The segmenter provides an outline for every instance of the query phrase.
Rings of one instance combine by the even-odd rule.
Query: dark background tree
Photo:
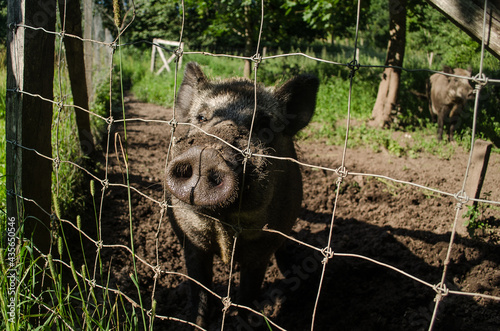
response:
[[[7,31],[8,26],[7,21],[7,0],[0,0],[0,50],[1,50],[5,47],[6,43]]]
[[[406,42],[406,0],[389,0],[389,9],[390,19],[389,34],[390,36],[388,44],[385,65],[391,67],[386,67],[382,75],[382,80],[380,84],[376,101],[372,113],[373,120],[372,125],[379,127],[383,127],[389,125],[391,112],[396,105],[400,79],[401,69],[397,68],[403,66]]]
[[[89,98],[86,79],[84,57],[83,42],[75,38],[65,37],[64,42],[73,99],[75,105],[84,109],[89,109]],[[72,35],[83,37],[82,24],[82,15],[80,7],[80,1],[67,1],[59,0],[59,8],[60,18],[64,25],[65,32]],[[82,152],[92,160],[95,155],[96,150],[94,145],[94,141],[90,126],[90,118],[89,113],[75,107],[75,116],[78,129],[78,135]]]
[[[264,2],[264,21],[262,46],[288,51],[302,44],[320,39],[327,40],[334,36],[350,37],[356,22],[357,0],[342,1],[338,0],[333,2],[325,0],[313,3],[303,0],[289,1],[271,0]],[[261,2],[249,0],[206,0],[185,0],[186,19],[189,23],[184,28],[183,41],[192,49],[201,49],[209,51],[233,51],[240,54],[244,54],[246,45],[250,43],[256,48],[261,17]],[[179,3],[167,0],[152,1],[148,0],[135,0],[135,21],[125,36],[130,42],[151,41],[154,37],[170,40],[178,40],[180,35],[182,10]],[[109,18],[108,26],[112,28],[112,0],[99,1],[99,5]],[[363,13],[369,9],[369,1],[363,1]],[[127,3],[123,10],[129,11],[131,3]],[[367,20],[366,15],[362,15],[362,21]],[[252,54],[256,50],[252,48]]]
[[[358,1],[354,0],[345,1],[341,0],[321,0],[315,1],[300,0],[296,1],[287,1],[284,7],[295,10],[302,13],[302,18],[308,25],[312,29],[320,36],[324,39],[329,39],[333,43],[335,37],[350,38],[354,37],[354,29],[356,25],[356,20]],[[372,1],[361,1],[361,5],[360,26],[365,25],[369,18],[365,13],[369,10]]]

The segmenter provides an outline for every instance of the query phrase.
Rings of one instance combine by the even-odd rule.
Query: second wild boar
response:
[[[437,134],[437,139],[441,142],[445,123],[448,125],[448,140],[453,141],[453,133],[459,124],[460,116],[467,101],[473,94],[473,90],[468,79],[444,75],[439,73],[435,73],[429,78],[428,93],[429,107],[432,119],[435,121],[437,116],[438,129]],[[467,77],[471,77],[471,70],[467,70],[458,68],[452,69],[446,65],[443,70],[445,73]]]
[[[174,207],[168,208],[170,220],[177,235],[184,247],[185,259],[188,275],[208,287],[212,284],[214,255],[218,255],[226,263],[230,263],[233,250],[241,271],[238,303],[251,305],[259,293],[268,264],[273,254],[284,242],[285,237],[261,230],[267,228],[289,233],[298,216],[302,199],[302,181],[299,165],[288,160],[263,157],[261,155],[296,158],[293,136],[308,124],[314,112],[319,81],[316,77],[309,75],[298,75],[277,88],[270,88],[258,85],[255,91],[253,82],[246,79],[209,80],[196,63],[188,63],[177,97],[176,104],[178,122],[192,125],[178,124],[166,173],[166,184],[169,202]],[[210,294],[192,282],[190,300],[193,306],[193,318],[199,326],[207,326],[208,319]],[[255,92],[257,94],[257,111],[254,117]],[[253,127],[249,145],[249,136],[252,123]],[[232,245],[237,235],[236,248]]]

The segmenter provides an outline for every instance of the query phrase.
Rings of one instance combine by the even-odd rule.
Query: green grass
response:
[[[54,239],[57,244],[49,255],[42,257],[34,249],[32,240],[27,240],[17,244],[18,251],[13,261],[15,266],[10,268],[7,247],[0,249],[0,317],[0,329],[8,331],[29,330],[69,330],[69,326],[75,330],[139,330],[139,324],[137,320],[135,311],[128,308],[128,303],[119,295],[114,295],[108,288],[108,282],[102,263],[97,263],[97,273],[94,279],[93,274],[94,260],[77,266],[71,255],[75,250],[74,244],[68,243],[61,223],[60,231]],[[15,316],[10,316],[9,302],[15,302]],[[105,288],[91,286],[88,281],[93,279]],[[12,283],[10,276],[16,274],[16,281]],[[18,236],[23,237],[23,228],[18,231]],[[81,235],[79,240],[83,242]]]
[[[76,127],[75,112],[73,107],[62,107],[64,108],[53,107],[52,134],[52,157],[57,157],[61,160],[68,160],[82,165],[82,155],[80,148]],[[75,167],[66,163],[60,163],[60,165],[52,174],[52,188],[53,194],[61,203],[61,207],[64,215],[68,215],[71,210],[76,211],[80,211],[84,208],[83,203],[83,197],[79,196],[77,188],[81,183],[83,179],[83,174]],[[72,104],[73,102],[67,69],[64,65],[60,70],[55,69],[54,82],[54,100],[61,100],[66,104]]]
[[[52,238],[55,243],[51,256],[41,256],[35,252],[32,239],[17,243],[17,249],[12,267],[6,263],[10,261],[7,241],[4,235],[0,240],[0,330],[69,330],[68,326],[78,330],[113,330],[118,329],[133,330],[146,329],[137,317],[144,314],[139,310],[135,309],[120,295],[113,295],[108,288],[108,280],[99,256],[95,262],[95,281],[104,288],[90,286],[87,281],[94,278],[94,261],[84,261],[82,265],[77,265],[71,254],[76,252],[75,245],[64,232],[65,227],[58,220],[61,216],[67,219],[79,219],[75,222],[80,227],[82,217],[77,217],[76,213],[82,211],[87,213],[83,216],[84,222],[92,222],[90,210],[99,208],[93,198],[90,206],[85,204],[89,198],[82,195],[82,185],[88,185],[81,170],[72,165],[62,162],[58,170],[52,174],[53,206],[57,215],[53,220]],[[52,139],[53,157],[58,156],[62,160],[69,160],[78,164],[84,163],[77,137],[74,111],[72,107],[58,109],[55,106],[53,114]],[[0,184],[2,188],[0,192],[0,233],[5,234],[9,226],[5,213],[5,122],[5,88],[6,68],[4,64],[0,68],[0,147],[2,151],[0,155]],[[54,79],[54,99],[71,105],[72,100],[66,68],[60,71],[56,69]],[[109,116],[109,83],[104,82],[97,93],[96,102],[90,107],[102,116]],[[102,137],[106,131],[107,123],[91,117],[92,126]],[[86,240],[80,235],[81,250],[84,256],[92,256],[95,252],[95,246],[87,253],[83,244]],[[15,319],[10,323],[9,306],[12,299],[15,303]],[[10,275],[15,272],[17,279],[13,287],[10,286]],[[23,238],[24,234],[21,226],[15,234],[17,238]],[[115,83],[113,96],[117,95]],[[119,77],[115,77],[114,83],[119,82]],[[61,263],[61,256],[68,265]],[[23,224],[23,220],[17,220],[18,224]],[[97,212],[94,220],[97,225]]]

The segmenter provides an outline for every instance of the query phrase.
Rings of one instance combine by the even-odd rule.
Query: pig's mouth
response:
[[[216,208],[217,207],[225,207],[233,203],[236,199],[238,195],[238,178],[236,173],[226,162],[219,152],[212,148],[197,147],[193,147],[170,162],[167,169],[166,187],[176,197],[183,202],[195,206]]]

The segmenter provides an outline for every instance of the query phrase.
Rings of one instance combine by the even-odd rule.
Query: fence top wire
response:
[[[434,312],[429,329],[432,329],[436,316],[439,303],[445,295],[451,294],[485,298],[500,301],[500,297],[485,294],[448,290],[445,285],[448,262],[454,239],[458,214],[458,207],[454,220],[454,226],[447,251],[447,255],[440,283],[432,284],[391,265],[362,255],[346,253],[333,252],[331,245],[333,239],[331,229],[333,228],[338,197],[337,195],[330,225],[330,232],[327,246],[320,248],[275,230],[266,228],[254,230],[277,233],[310,249],[318,251],[324,255],[324,266],[332,257],[346,257],[362,259],[397,272],[436,291],[436,302]],[[200,51],[183,52],[176,55],[180,56],[194,54],[218,57],[224,57],[252,61],[255,65],[254,83],[257,84],[257,75],[258,65],[263,61],[292,56],[301,56],[319,62],[346,67],[353,71],[363,68],[393,68],[411,72],[424,71],[432,73],[440,73],[448,76],[468,79],[480,86],[490,83],[500,83],[500,79],[493,79],[485,76],[483,72],[484,42],[482,42],[480,71],[475,77],[465,77],[427,69],[409,69],[402,67],[375,65],[365,65],[357,63],[354,55],[354,60],[348,63],[343,63],[326,60],[303,53],[292,53],[260,57],[260,45],[262,37],[262,26],[265,18],[264,1],[261,1],[261,15],[258,41],[255,55],[249,57],[226,54],[217,54]],[[347,129],[343,155],[340,166],[336,168],[325,167],[304,163],[292,158],[286,158],[269,155],[253,154],[253,156],[287,160],[297,163],[302,166],[334,172],[339,178],[339,184],[347,175],[377,177],[431,191],[435,193],[455,198],[460,205],[469,200],[492,204],[500,204],[499,201],[469,198],[464,193],[464,187],[457,193],[451,193],[414,183],[376,174],[349,171],[344,167],[349,133]],[[228,276],[229,282],[227,297],[223,297],[214,292],[199,281],[185,274],[161,269],[158,265],[151,264],[144,258],[138,255],[128,246],[116,244],[106,244],[102,241],[96,240],[69,221],[60,219],[62,223],[69,224],[74,230],[79,232],[88,240],[94,243],[100,249],[122,249],[126,251],[138,261],[154,271],[156,278],[160,274],[184,277],[192,281],[229,306],[247,309],[259,315],[263,315],[259,312],[249,307],[245,307],[231,302],[229,290],[233,272],[232,268]],[[151,197],[130,185],[109,182],[108,176],[109,138],[110,133],[108,129],[108,142],[106,154],[106,172],[103,180],[75,162],[45,155],[29,147],[20,145],[16,141],[8,140],[7,143],[34,153],[57,164],[66,163],[82,171],[95,180],[101,183],[103,192],[110,187],[120,187],[131,190],[158,205],[163,213],[165,208],[177,208]],[[175,102],[173,119],[168,121],[137,118],[126,118],[118,120],[113,120],[112,116],[106,118],[86,109],[73,105],[66,104],[45,98],[40,95],[18,89],[8,89],[9,92],[20,93],[52,103],[61,109],[65,107],[73,107],[83,111],[111,125],[135,121],[141,121],[147,123],[161,123],[173,127],[177,125],[189,125],[206,134],[221,141],[245,156],[252,157],[247,152],[242,150],[190,123],[177,123],[175,119]],[[110,47],[114,50],[121,47],[132,45],[133,43],[120,44],[118,40],[110,43],[84,38],[62,32],[48,31],[43,28],[30,26],[25,24],[10,25],[13,30],[17,28],[40,30],[48,34],[53,34],[61,38],[73,38]],[[76,275],[93,287],[101,288],[121,296],[134,306],[140,308],[149,314],[151,313],[120,290],[107,287],[95,283],[95,276],[91,279],[75,271]],[[44,210],[33,200],[14,192],[8,192],[27,202],[36,204],[49,216],[55,217],[48,211]],[[472,147],[475,137],[475,130],[479,93],[476,93],[472,140]],[[351,95],[354,73],[350,78],[347,126],[349,130],[349,123],[351,103]],[[196,327],[193,323],[172,317],[155,315],[155,318],[177,321]],[[358,11],[355,38],[355,50],[357,46],[360,12],[360,1],[358,1]],[[323,268],[322,278],[318,292],[311,329],[313,329],[317,303],[319,299],[325,268]],[[182,26],[179,43],[182,42],[185,21],[184,12],[184,4],[182,1]],[[73,271],[72,266],[60,259],[53,260]],[[464,186],[471,162],[470,155],[464,177]],[[485,34],[486,22],[483,21],[483,37]],[[44,307],[58,316],[56,312],[47,306]],[[485,11],[484,18],[486,19],[487,0],[485,0]],[[177,78],[178,67],[177,60],[175,72]],[[269,320],[271,324],[280,329],[278,325]],[[336,195],[340,191],[337,184]],[[246,149],[250,150],[250,142]],[[231,260],[231,267],[235,264]],[[102,218],[99,214],[99,223]]]

